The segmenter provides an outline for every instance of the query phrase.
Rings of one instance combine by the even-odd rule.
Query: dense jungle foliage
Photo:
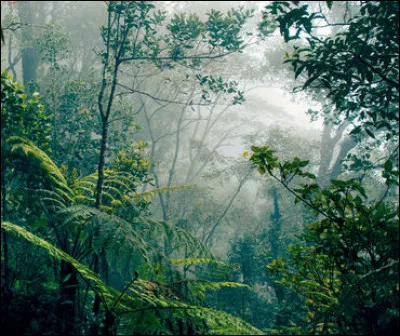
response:
[[[396,334],[399,329],[399,3],[394,1],[263,1],[212,2],[158,1],[3,1],[1,31],[1,330],[7,335],[145,335],[372,334]]]

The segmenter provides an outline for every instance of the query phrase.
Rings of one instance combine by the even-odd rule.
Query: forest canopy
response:
[[[392,1],[252,1],[214,2],[192,1],[3,1],[1,23],[1,329],[12,335],[138,335],[387,334],[399,333],[399,3]]]

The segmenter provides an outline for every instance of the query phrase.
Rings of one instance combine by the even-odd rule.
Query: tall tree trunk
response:
[[[274,260],[279,256],[281,248],[281,215],[279,205],[278,193],[275,187],[272,191],[273,203],[274,212],[271,215],[271,222],[272,226],[269,232],[269,241],[271,248],[271,256]]]
[[[326,186],[328,179],[330,165],[333,157],[333,152],[336,144],[334,142],[331,136],[333,125],[331,124],[324,124],[323,129],[321,141],[320,156],[320,162],[318,172],[318,178],[319,182],[322,186]]]
[[[98,165],[98,177],[96,191],[96,195],[95,208],[100,209],[102,202],[102,197],[104,181],[104,171],[106,150],[108,138],[108,124],[104,118],[102,120],[102,133],[100,153]],[[95,253],[93,263],[94,267],[93,271],[98,274],[101,273],[100,264],[105,268],[104,261],[101,263],[101,257]],[[93,312],[96,317],[100,310],[101,298],[97,293],[95,299],[93,306]],[[91,330],[91,335],[98,335],[99,331],[99,327],[97,323],[93,323]],[[99,231],[100,230],[96,229],[93,235],[95,237],[99,235]]]
[[[318,174],[318,180],[321,187],[325,188],[330,184],[330,180],[335,179],[339,176],[342,170],[342,162],[351,149],[353,149],[358,143],[350,136],[342,136],[350,123],[346,122],[342,123],[333,133],[333,125],[328,122],[324,124],[324,128],[322,134],[320,154],[321,156]],[[335,149],[340,151],[334,160],[334,153]],[[338,147],[340,143],[340,150]]]
[[[342,171],[342,167],[343,167],[342,163],[344,159],[345,159],[347,155],[357,144],[357,142],[350,136],[348,136],[342,141],[340,151],[337,157],[335,162],[332,167],[330,177],[331,179],[335,179],[339,176]]]
[[[108,55],[103,67],[103,75],[101,88],[99,94],[98,105],[102,123],[102,131],[101,144],[98,167],[98,177],[96,189],[96,193],[95,208],[101,209],[104,181],[104,174],[106,150],[107,150],[108,137],[109,117],[110,117],[114,100],[116,88],[118,80],[118,73],[120,64],[119,59],[119,52],[115,56],[113,70],[112,80],[110,92],[108,96],[106,96],[106,90],[109,85],[106,78],[109,65],[109,57]],[[104,253],[101,255],[94,255],[94,272],[103,275],[103,278],[107,278],[108,268]],[[93,309],[94,316],[98,316],[100,309],[101,297],[96,293]],[[91,330],[92,335],[98,335],[99,331],[99,324],[93,323]],[[108,22],[108,29],[111,30],[111,11],[109,11]],[[110,35],[107,42],[107,54],[109,55],[110,51]],[[98,236],[99,232],[97,228],[94,233],[94,237]],[[107,104],[105,109],[104,107],[104,101],[105,97]]]
[[[22,67],[23,81],[25,88],[28,93],[32,93],[34,88],[33,84],[36,80],[37,77],[36,74],[40,58],[36,44],[34,38],[34,31],[32,26],[25,26],[21,31],[23,41],[25,45],[21,50],[22,62]],[[18,1],[18,8],[20,19],[22,23],[31,25],[35,23],[35,19],[31,1]]]
[[[281,214],[279,206],[279,195],[276,188],[272,189],[273,205],[273,212],[270,217],[272,226],[269,232],[269,243],[271,248],[270,252],[271,258],[275,259],[280,256],[281,248],[281,236],[282,232],[281,227]],[[284,288],[282,285],[278,284],[274,281],[270,281],[270,286],[274,289],[278,304],[279,308],[283,306],[285,297]],[[278,326],[282,324],[282,317],[279,311],[276,316],[275,325]]]

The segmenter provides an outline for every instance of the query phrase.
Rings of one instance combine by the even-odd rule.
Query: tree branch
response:
[[[203,59],[216,59],[224,57],[233,53],[237,52],[239,49],[235,49],[227,52],[216,55],[204,54],[195,55],[187,56],[163,56],[157,57],[145,56],[141,56],[137,57],[135,56],[121,59],[121,63],[124,63],[129,61],[142,60],[158,61],[167,60],[173,61],[182,60]]]
[[[350,52],[350,54],[351,54],[355,57],[362,63],[368,67],[371,71],[380,76],[383,80],[387,82],[393,86],[399,91],[399,83],[389,78],[383,73],[379,70],[377,69],[362,58],[361,55],[358,54],[354,52]]]

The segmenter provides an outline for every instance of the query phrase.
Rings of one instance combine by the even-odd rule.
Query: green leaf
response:
[[[306,167],[309,163],[311,161],[308,160],[303,161],[299,162],[299,167]]]
[[[301,74],[304,69],[306,65],[305,64],[301,64],[303,65],[300,65],[297,69],[295,73],[295,78],[296,78]]]
[[[342,188],[345,188],[347,186],[347,182],[339,180],[331,180],[331,182],[334,186]]]
[[[356,127],[348,134],[353,135],[360,133],[361,132],[361,128],[362,127],[358,126]]]
[[[318,80],[319,74],[317,75],[312,77],[307,80],[303,85],[303,89],[305,89],[311,85],[317,78]]]
[[[265,174],[266,170],[266,169],[263,165],[259,165],[257,168],[257,170],[261,175]]]
[[[371,137],[375,139],[375,135],[368,129],[365,129],[366,133]]]
[[[93,272],[86,266],[80,263],[75,259],[68,254],[62,251],[50,243],[43,239],[29,232],[23,228],[19,226],[9,222],[1,222],[1,229],[11,233],[19,237],[24,239],[32,244],[41,248],[45,250],[48,255],[58,260],[64,261],[72,265],[82,277],[92,283],[94,289],[105,297],[111,298],[113,296],[107,287],[97,275]]]
[[[67,282],[71,277],[72,275],[70,272],[69,275],[68,273],[62,281],[63,283]]]
[[[309,172],[305,172],[307,173],[304,173],[304,177],[305,176],[311,179],[316,179],[316,176],[313,174]]]
[[[391,172],[393,169],[393,164],[391,160],[389,160],[385,162],[384,167],[385,171],[387,172]]]

